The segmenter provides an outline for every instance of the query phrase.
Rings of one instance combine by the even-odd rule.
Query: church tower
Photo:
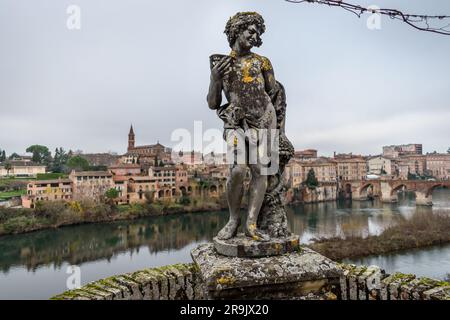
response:
[[[130,130],[128,136],[128,151],[134,149],[135,145],[135,135],[133,130],[133,126],[131,124]]]

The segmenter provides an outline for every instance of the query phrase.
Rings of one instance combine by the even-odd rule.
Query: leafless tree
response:
[[[291,3],[297,3],[297,4],[306,2],[311,3],[339,7],[352,13],[359,17],[366,13],[373,14],[378,14],[388,16],[392,19],[396,19],[404,22],[414,28],[421,31],[431,32],[444,35],[450,35],[450,15],[433,15],[413,14],[405,13],[399,10],[386,8],[375,9],[371,7],[366,8],[359,5],[346,2],[342,0],[284,0]]]

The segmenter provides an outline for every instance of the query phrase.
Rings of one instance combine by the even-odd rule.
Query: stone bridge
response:
[[[398,201],[397,191],[408,191],[415,192],[416,198],[416,205],[421,205],[432,206],[432,194],[434,189],[441,187],[450,188],[450,181],[435,181],[413,180],[398,180],[369,180],[347,181],[342,181],[340,186],[342,191],[346,198],[351,198],[353,200],[366,200],[373,197],[379,197],[384,202],[394,202]]]

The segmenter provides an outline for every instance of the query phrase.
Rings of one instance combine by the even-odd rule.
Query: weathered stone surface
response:
[[[175,299],[173,300],[188,299],[205,299],[202,281],[198,274],[198,268],[192,264],[177,264],[159,268],[145,269],[132,273],[114,276],[90,283],[78,289],[68,291],[54,297],[51,299],[58,300],[139,300],[143,299],[148,300]]]
[[[423,294],[424,300],[450,300],[450,286],[439,286],[437,287],[424,292]]]
[[[401,300],[422,300],[424,292],[436,287],[439,283],[439,281],[432,279],[423,277],[425,278],[414,279],[408,283],[402,285],[400,289],[401,294],[400,295]]]
[[[236,259],[243,261],[240,265],[244,268],[233,274],[228,268],[237,263],[226,264],[215,269],[216,280],[214,284],[226,297],[249,298],[277,298],[299,300],[367,299],[372,300],[387,300],[391,299],[402,300],[450,300],[450,283],[425,277],[420,278],[400,273],[386,276],[384,271],[376,266],[358,266],[347,264],[337,264],[338,272],[332,270],[333,262],[329,263],[327,259],[308,249],[295,253],[297,258],[287,258],[288,254],[276,257],[256,258],[239,258],[221,257],[230,260]],[[149,300],[172,299],[190,299],[198,300],[208,298],[208,289],[204,284],[199,267],[195,264],[178,264],[159,268],[145,269],[133,273],[114,276],[90,283],[78,289],[68,291],[51,298],[55,300],[121,300],[142,299]],[[266,262],[270,260],[284,263],[284,267]],[[241,282],[235,280],[232,276],[246,276]],[[248,286],[240,288],[233,288],[246,281]],[[314,259],[317,261],[323,259],[324,263],[315,264]],[[209,296],[209,298],[219,298],[224,296]],[[252,280],[261,285],[252,285]],[[264,264],[256,262],[266,259]],[[265,274],[269,278],[264,280]],[[365,292],[360,291],[364,288]]]
[[[343,268],[343,272],[340,277],[340,288],[341,300],[348,300],[348,276],[350,272],[350,270],[346,268]]]
[[[400,288],[411,281],[415,279],[415,275],[409,274],[396,273],[392,276],[394,276],[393,280],[389,285],[389,296],[390,300],[401,300],[401,292]]]
[[[216,237],[213,239],[214,247],[217,251],[219,253],[226,256],[237,257],[260,257],[278,255],[296,251],[300,248],[300,239],[298,235],[292,235],[287,237],[273,238],[266,242],[256,241],[248,237],[241,233],[235,237],[227,240],[221,240]]]
[[[302,248],[298,251],[277,256],[257,258],[249,258],[229,257],[218,254],[214,249],[213,244],[209,243],[200,245],[195,249],[191,251],[191,256],[199,268],[205,286],[211,298],[282,298],[288,296],[299,296],[311,292],[316,293],[330,285],[338,285],[342,270],[337,267],[336,263],[308,248]]]
[[[368,276],[366,280],[366,284],[368,292],[368,299],[371,300],[380,300],[381,298],[381,281],[385,276],[385,271],[379,267],[377,266],[369,266],[368,270],[372,270],[372,273]]]
[[[366,269],[366,267],[364,266],[357,266],[350,272],[348,281],[349,283],[349,300],[358,300],[358,290],[359,292],[358,283],[358,279],[359,275],[363,273]]]

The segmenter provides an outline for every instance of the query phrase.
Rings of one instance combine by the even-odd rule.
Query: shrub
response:
[[[184,195],[180,198],[179,203],[181,205],[186,206],[190,205],[191,201],[190,197],[186,195]]]
[[[6,221],[3,225],[3,229],[5,233],[16,233],[25,232],[31,230],[33,226],[37,224],[36,218],[32,217],[20,216],[16,217],[13,217]]]

